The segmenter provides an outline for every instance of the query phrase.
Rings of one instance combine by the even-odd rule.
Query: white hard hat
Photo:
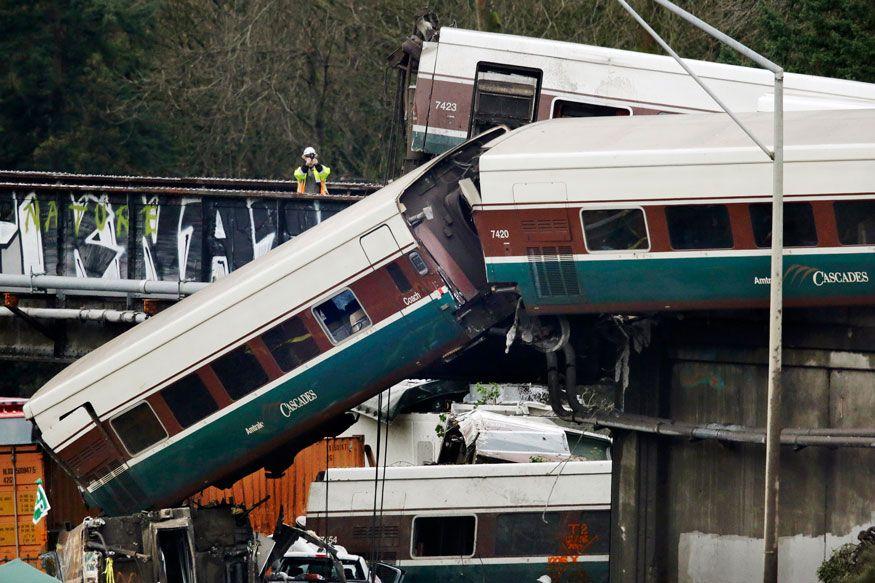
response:
[[[303,156],[312,155],[316,155],[316,150],[312,147],[306,147],[303,152]]]
[[[552,580],[550,576],[546,575],[543,575],[537,579],[537,583],[552,583]]]

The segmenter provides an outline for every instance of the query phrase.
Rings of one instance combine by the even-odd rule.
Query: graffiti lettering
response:
[[[44,273],[78,277],[205,281],[218,279],[341,210],[350,204],[345,202],[258,198],[211,198],[93,192],[14,191],[0,194],[0,274]]]
[[[584,523],[569,523],[566,532],[560,539],[560,549],[565,554],[548,557],[548,575],[555,581],[564,581],[569,580],[566,576],[571,565],[576,564],[580,556],[584,554],[595,544],[599,537],[590,534],[588,525]],[[584,580],[588,580],[586,572],[578,573]]]

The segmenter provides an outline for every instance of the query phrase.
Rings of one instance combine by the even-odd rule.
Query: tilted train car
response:
[[[290,464],[297,450],[329,432],[346,428],[338,419],[347,409],[426,365],[457,350],[513,310],[513,300],[485,293],[485,269],[478,239],[468,225],[458,198],[458,180],[471,173],[482,143],[505,131],[497,129],[391,183],[381,190],[81,358],[45,385],[24,407],[47,449],[76,480],[88,502],[111,514],[170,504],[213,482],[225,482],[262,466],[278,473]]]
[[[493,141],[479,160],[480,200],[472,200],[475,219],[486,257],[488,279],[495,284],[515,286],[530,313],[552,314],[596,312],[629,313],[670,310],[763,307],[768,306],[770,271],[772,161],[725,115],[704,115],[558,120],[528,125]],[[875,302],[875,110],[791,112],[785,118],[784,210],[785,216],[784,302],[789,306],[845,305]],[[754,113],[740,116],[765,143],[772,142],[772,114]]]
[[[414,103],[411,119],[412,150],[436,154],[500,123],[513,129],[530,122],[567,117],[646,115],[664,113],[695,113],[720,111],[719,107],[671,57],[558,41],[441,27],[437,41],[424,42],[416,71]],[[702,61],[686,61],[735,112],[770,111],[773,103],[771,73],[759,69]],[[875,106],[875,84],[789,73],[785,75],[785,109],[842,109]]]

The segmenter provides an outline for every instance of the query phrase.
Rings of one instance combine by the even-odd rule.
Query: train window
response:
[[[241,398],[267,383],[269,379],[249,346],[244,344],[217,359],[210,364],[212,368],[219,378],[228,395],[234,400]]]
[[[534,121],[542,71],[535,69],[479,63],[476,74],[470,130],[470,136],[477,135],[495,126],[506,125],[513,129]]]
[[[624,209],[582,210],[582,218],[587,250],[592,252],[624,250],[649,250],[649,243],[643,210],[639,208]]]
[[[115,432],[127,450],[129,454],[135,455],[167,437],[166,431],[149,404],[144,401],[133,408],[111,420],[111,424]]]
[[[352,291],[347,289],[315,307],[313,313],[326,330],[333,342],[337,343],[358,332],[371,326],[371,321]]]
[[[394,283],[401,293],[406,293],[412,289],[412,285],[399,266],[395,263],[389,263],[387,267],[388,272]]]
[[[420,254],[416,251],[412,251],[408,256],[412,264],[416,270],[420,275],[427,275],[429,271],[427,265]]]
[[[608,554],[610,537],[610,512],[606,510],[594,511],[534,512],[518,512],[498,514],[496,518],[495,541],[496,556],[545,556],[560,555],[564,553],[560,546],[562,541],[574,540],[580,554],[586,555],[601,554]]]
[[[862,200],[860,201],[839,201],[834,203],[839,239],[842,245],[875,244],[875,200]]]
[[[293,317],[262,334],[262,338],[277,363],[284,372],[289,372],[313,358],[319,354],[319,350],[312,336],[308,330],[303,320],[299,317]]]
[[[176,381],[162,390],[161,394],[176,419],[182,428],[187,428],[218,410],[219,407],[197,374],[192,373]]]
[[[725,205],[679,205],[666,207],[666,213],[671,247],[675,249],[711,249],[732,248],[733,242],[728,211]]]
[[[473,556],[475,545],[476,521],[475,516],[423,516],[415,517],[413,521],[411,556],[416,557],[461,556]]]
[[[553,103],[551,118],[571,118],[588,117],[611,116],[630,116],[630,109],[612,107],[580,102],[561,100],[557,99]]]
[[[812,206],[808,203],[789,203],[784,205],[784,247],[795,247],[816,246],[818,242],[817,234]],[[772,205],[768,203],[750,204],[750,214],[756,245],[760,247],[771,247],[772,219]]]

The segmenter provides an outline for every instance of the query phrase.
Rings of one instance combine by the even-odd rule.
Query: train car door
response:
[[[390,229],[388,225],[383,225],[359,238],[363,250],[368,260],[372,267],[383,260],[399,251],[400,247]]]

